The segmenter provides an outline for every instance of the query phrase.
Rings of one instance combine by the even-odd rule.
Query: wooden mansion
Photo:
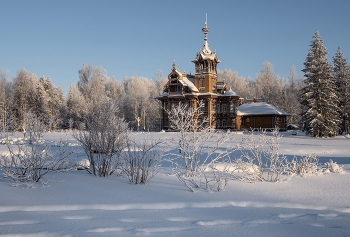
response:
[[[262,102],[260,107],[247,104],[242,105],[242,98],[232,90],[227,88],[224,81],[218,81],[217,76],[217,65],[221,62],[217,57],[216,52],[212,52],[209,47],[207,36],[209,29],[205,21],[205,26],[202,30],[205,34],[203,47],[200,51],[195,59],[191,60],[195,65],[195,75],[181,73],[173,62],[172,70],[168,76],[168,81],[164,88],[164,94],[156,97],[161,103],[163,109],[161,109],[161,126],[163,130],[171,130],[167,114],[165,110],[170,110],[180,102],[186,106],[197,106],[198,101],[203,101],[205,106],[203,107],[204,116],[209,118],[209,127],[217,129],[245,129],[265,128],[269,129],[277,126],[283,131],[286,127],[286,117],[291,115],[273,106]],[[268,108],[265,114],[262,108]],[[255,111],[254,108],[260,108]],[[242,107],[243,111],[239,111]]]

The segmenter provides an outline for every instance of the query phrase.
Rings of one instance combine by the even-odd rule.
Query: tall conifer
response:
[[[326,47],[323,46],[323,40],[320,39],[319,33],[317,30],[313,37],[314,39],[310,45],[311,47],[304,63],[305,67],[303,70],[305,78],[305,86],[302,90],[301,103],[303,107],[302,118],[303,128],[306,132],[306,134],[311,134],[317,137],[324,137],[335,136],[339,128],[339,112],[338,103],[339,103],[332,74],[333,72],[331,64],[328,61],[326,57],[327,56]]]
[[[346,125],[347,109],[350,105],[349,90],[350,83],[349,79],[350,80],[349,76],[347,72],[348,68],[347,67],[347,59],[345,59],[342,52],[341,51],[341,47],[338,47],[337,53],[333,57],[333,74],[337,92],[338,97],[339,101],[340,115],[341,124],[340,122],[340,131],[341,133],[346,130],[345,127]]]

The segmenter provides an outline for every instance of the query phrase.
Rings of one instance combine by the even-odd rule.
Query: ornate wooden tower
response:
[[[195,65],[195,85],[199,90],[200,93],[210,92],[211,93],[216,93],[218,88],[217,87],[217,64],[221,62],[221,61],[217,59],[216,52],[212,52],[209,47],[207,39],[207,35],[210,29],[207,26],[207,19],[206,17],[205,27],[201,30],[205,33],[204,43],[203,47],[197,55],[196,59],[191,60]]]

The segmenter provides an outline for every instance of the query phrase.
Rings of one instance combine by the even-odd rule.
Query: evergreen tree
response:
[[[344,77],[342,78],[343,80],[341,92],[342,92],[342,105],[341,109],[344,123],[343,122],[344,127],[344,131],[348,134],[350,134],[350,66],[349,64],[345,70]]]
[[[302,90],[301,103],[303,107],[302,118],[303,128],[306,132],[306,134],[311,134],[318,137],[324,137],[335,136],[339,128],[339,112],[338,103],[339,103],[332,74],[333,72],[331,65],[326,58],[327,54],[326,48],[323,44],[323,40],[320,39],[319,33],[317,30],[313,37],[314,39],[311,43],[311,47],[304,63],[305,69],[301,70],[305,73],[305,86]]]
[[[337,91],[338,98],[339,100],[340,116],[341,123],[340,124],[340,133],[341,133],[346,130],[345,129],[345,121],[346,113],[345,108],[348,108],[347,104],[349,103],[349,79],[346,74],[347,66],[347,59],[345,59],[342,52],[341,51],[341,47],[338,47],[337,53],[336,54],[333,58],[333,75]]]

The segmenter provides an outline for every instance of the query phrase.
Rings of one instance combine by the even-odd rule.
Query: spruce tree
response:
[[[320,39],[319,33],[317,30],[313,37],[314,39],[310,45],[311,47],[304,63],[305,67],[303,70],[305,78],[305,86],[302,90],[301,103],[303,107],[302,118],[303,128],[306,132],[306,134],[311,134],[317,137],[326,137],[335,136],[339,128],[339,112],[338,103],[339,103],[332,74],[333,70],[331,65],[326,58],[327,54],[326,48],[323,44],[323,40]]]
[[[349,95],[349,78],[347,72],[347,59],[345,59],[342,52],[341,51],[341,47],[338,47],[337,53],[333,57],[333,75],[339,101],[340,115],[340,121],[341,119],[340,128],[340,133],[341,133],[345,131],[346,118],[346,109],[347,107],[348,109],[350,100]]]
[[[341,109],[343,117],[343,119],[344,131],[348,134],[350,134],[350,66],[349,64],[345,70],[344,76],[342,81],[343,81],[341,89],[342,95],[342,105]]]

